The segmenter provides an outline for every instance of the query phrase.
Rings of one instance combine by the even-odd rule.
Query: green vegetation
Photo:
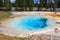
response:
[[[5,12],[1,11],[0,14],[0,20],[2,20],[10,17],[10,15],[13,15],[9,12]]]
[[[38,6],[38,10],[39,12],[39,8],[42,12],[43,4],[44,0],[40,0],[40,2]]]
[[[27,10],[27,6],[29,9],[29,10],[33,10],[32,9],[34,5],[34,1],[32,0],[16,0],[15,2],[16,6],[15,4],[16,8],[18,8],[18,6],[20,11]],[[17,10],[18,9],[16,9],[16,10]]]
[[[16,6],[15,4],[16,8],[16,11],[19,6],[19,10],[22,11],[24,10],[25,6],[24,0],[16,0],[15,2]]]
[[[10,0],[4,0],[4,2],[2,3],[5,3],[6,11],[11,11],[11,9],[12,5]],[[3,0],[2,0],[2,1],[3,1]]]
[[[29,0],[28,3],[27,8],[28,6],[30,11],[33,9],[34,5],[34,1],[33,0]]]
[[[16,11],[26,11],[26,10],[32,11],[34,7],[37,7],[38,8],[38,11],[42,11],[43,8],[48,9],[50,8],[50,11],[55,11],[57,6],[60,7],[60,5],[59,4],[60,4],[60,1],[59,0],[54,0],[54,2],[52,0],[40,0],[39,3],[37,2],[35,5],[34,0],[16,0],[14,3],[11,3],[11,1],[10,0],[4,0],[4,3],[3,0],[0,0],[0,6],[1,7],[0,10],[2,10],[3,7],[6,7],[6,11],[11,11],[12,7],[14,7],[16,9]],[[54,9],[52,10],[52,9]],[[59,4],[58,3],[59,3]]]
[[[2,0],[0,0],[0,5],[1,9],[0,10],[2,10],[3,4]]]

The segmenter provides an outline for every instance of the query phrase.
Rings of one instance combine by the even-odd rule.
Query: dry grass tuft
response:
[[[0,11],[0,20],[2,20],[8,18],[12,15],[10,12],[6,12]]]

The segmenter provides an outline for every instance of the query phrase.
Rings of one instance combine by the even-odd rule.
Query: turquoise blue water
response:
[[[13,20],[12,23],[13,26],[19,28],[19,29],[28,30],[38,30],[46,28],[50,25],[47,25],[50,23],[46,21],[48,21],[48,19],[47,18],[43,18],[39,17],[41,18],[37,17],[33,17],[31,16],[29,17],[24,17],[16,19]]]

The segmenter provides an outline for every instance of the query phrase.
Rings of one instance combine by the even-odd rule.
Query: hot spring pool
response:
[[[15,28],[18,30],[20,30],[22,32],[32,32],[45,30],[52,28],[55,26],[55,22],[53,18],[45,17],[33,16],[26,16],[18,18],[13,18],[10,22],[9,20],[8,26]],[[11,29],[10,28],[10,30],[11,30]]]
[[[36,30],[40,30],[48,27],[49,26],[48,19],[47,18],[43,18],[33,17],[29,16],[31,17],[27,17],[16,19],[12,21],[11,22],[11,26],[12,24],[15,28],[16,27],[20,29],[27,30],[32,30],[30,31]]]

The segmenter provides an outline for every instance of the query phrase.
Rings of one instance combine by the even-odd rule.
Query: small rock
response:
[[[58,30],[60,29],[56,28],[53,30],[57,33],[60,31]]]

